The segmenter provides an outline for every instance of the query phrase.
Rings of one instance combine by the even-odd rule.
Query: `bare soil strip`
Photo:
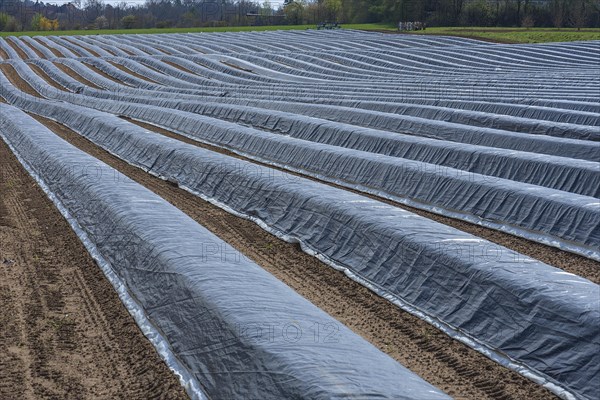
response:
[[[112,50],[105,47],[101,47],[102,49],[108,53],[109,53],[110,56],[117,56],[117,54],[113,51]],[[128,54],[130,54],[129,52]]]
[[[42,59],[46,59],[46,57],[36,48],[28,42],[21,40],[21,44],[22,43],[28,47],[33,51],[35,52],[38,57]]]
[[[20,48],[14,42],[10,40],[5,40],[5,44],[6,43],[14,49],[23,60],[25,60],[29,59],[29,58],[25,52]]]
[[[112,76],[92,65],[84,62],[81,63],[94,72],[116,83],[126,86],[131,86],[130,84],[120,81]]]
[[[162,49],[160,49],[156,48],[156,50],[160,51],[165,54],[168,55],[172,55],[174,54],[166,50]]]
[[[164,60],[160,60],[164,63],[180,70],[187,73],[195,75],[199,75],[182,66],[176,63]]]
[[[507,248],[541,261],[547,264],[590,280],[595,283],[600,283],[600,262],[596,261],[552,247],[471,223],[454,219],[430,212],[411,207],[383,198],[347,188],[311,177],[262,163],[239,155],[228,150],[198,142],[173,132],[148,123],[125,118],[129,121],[154,132],[191,144],[251,162],[290,173],[299,176],[363,195],[412,212],[422,216],[501,245]]]
[[[454,340],[423,321],[407,313],[313,257],[302,252],[298,245],[287,243],[266,232],[252,222],[235,216],[175,186],[126,163],[61,124],[40,117],[34,116],[58,135],[89,154],[99,159],[158,194],[237,249],[242,255],[251,259],[302,295],[379,348],[436,386],[457,398],[466,399],[549,399],[554,397],[551,393],[514,372],[502,367],[479,353]]]
[[[39,39],[34,37],[33,40],[39,41],[38,42],[38,43],[50,50],[56,57],[63,58],[65,57],[65,55],[55,48],[48,45]]]
[[[1,58],[5,60],[7,60],[9,58],[8,54],[4,50],[0,48],[0,58]]]
[[[0,64],[0,70],[9,81],[18,88],[22,91],[30,95],[37,97],[41,97],[37,91],[35,90],[26,82],[20,77],[12,65],[8,64]]]
[[[82,44],[76,43],[71,40],[66,36],[61,36],[62,39],[76,46],[81,47],[88,51],[89,52],[95,57],[100,57],[100,55],[96,52],[88,47]]]
[[[64,47],[68,50],[72,52],[75,56],[76,57],[86,57],[80,51],[68,48],[66,46],[62,46]],[[60,45],[60,43],[53,42],[56,43],[58,45]]]
[[[55,61],[54,65],[61,70],[66,74],[72,78],[82,83],[83,84],[95,89],[101,90],[105,90],[78,74],[70,68],[64,64]]]
[[[51,86],[59,90],[64,91],[68,91],[67,89],[54,80],[48,75],[42,69],[36,65],[32,64],[27,64],[29,68],[33,71],[43,79]]]
[[[154,84],[158,84],[158,83],[149,78],[137,73],[122,65],[116,62],[111,61],[107,61],[115,67],[128,74],[138,78]]]
[[[120,47],[116,45],[114,46],[118,48],[122,51],[126,53],[131,56],[136,56],[136,54],[135,53],[131,51]],[[116,57],[118,55],[113,52],[113,53]],[[148,54],[147,51],[146,54]]]
[[[145,338],[111,286],[59,212],[18,162],[4,142],[0,139],[0,305],[0,399],[186,399],[187,395],[175,377],[162,361],[149,341]]]
[[[154,67],[143,62],[140,62],[140,64],[149,69],[159,74],[161,74],[168,77],[171,76],[159,70]]]

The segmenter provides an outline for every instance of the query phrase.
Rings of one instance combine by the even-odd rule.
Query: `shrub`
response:
[[[136,17],[133,15],[127,15],[121,19],[121,25],[122,25],[124,29],[132,29],[134,26],[136,22]]]
[[[57,19],[51,20],[38,13],[32,17],[31,24],[31,29],[35,31],[54,31],[59,29],[59,23]]]

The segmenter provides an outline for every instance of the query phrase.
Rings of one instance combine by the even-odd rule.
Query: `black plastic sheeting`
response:
[[[88,104],[113,114],[128,116],[184,133],[197,140],[214,144],[248,154],[261,160],[337,182],[341,181],[384,196],[397,199],[406,198],[426,205],[433,204],[450,212],[459,210],[468,217],[481,219],[545,235],[548,242],[557,241],[580,243],[582,253],[593,254],[600,246],[600,212],[595,198],[515,182],[497,177],[468,172],[468,165],[461,164],[461,169],[439,167],[426,163],[379,155],[299,140],[283,136],[271,135],[218,120],[212,120],[193,114],[111,101],[101,104],[100,100],[71,98],[72,103]],[[503,173],[532,174],[562,184],[566,181],[569,186],[574,182],[585,191],[597,196],[600,185],[597,163],[571,162],[568,167],[555,163],[535,162],[535,154],[528,159],[523,155],[521,164],[514,157],[510,160],[502,160],[498,151],[488,153],[489,159],[478,153],[471,162],[485,165],[490,170],[501,169]],[[449,160],[448,151],[437,156]],[[464,157],[459,163],[469,163]],[[364,142],[373,143],[367,137]],[[572,224],[564,224],[567,219]]]
[[[600,144],[576,139],[551,137],[518,132],[504,131],[497,129],[474,127],[422,118],[398,115],[376,111],[366,111],[332,105],[301,104],[297,103],[268,100],[255,100],[223,99],[222,102],[297,113],[344,123],[401,133],[447,141],[504,149],[538,153],[593,161],[597,161],[600,156]]]
[[[397,399],[444,399],[448,397],[384,354],[306,300],[163,199],[99,161],[72,146],[19,110],[0,104],[0,132],[29,168],[42,179],[52,194],[77,222],[128,288],[131,295],[143,308],[149,321],[167,338],[174,354],[198,381],[210,399],[256,398],[267,399],[301,398],[326,399],[382,398]]]
[[[4,80],[1,85],[5,96],[19,106],[65,124],[130,163],[173,182],[222,207],[250,219],[286,240],[299,241],[304,248],[369,288],[498,361],[542,384],[563,397],[595,397],[599,391],[599,286],[482,240],[365,197],[158,136],[111,114],[124,115],[160,125],[194,139],[227,148],[245,156],[435,212],[446,214],[598,258],[598,178],[600,151],[600,41],[536,45],[498,45],[457,38],[386,35],[345,30],[336,32],[311,31],[149,35],[83,36],[68,40],[56,37],[8,40],[71,93],[48,87],[2,38],[0,44],[21,76],[46,97],[63,101],[45,101],[23,95]],[[62,63],[105,90],[90,89],[51,64]],[[92,65],[123,83],[117,83],[85,66]],[[47,46],[64,54],[63,58],[39,49]],[[23,47],[31,45],[47,59]],[[89,56],[95,50],[102,58]]]
[[[588,162],[564,157],[564,150],[560,157],[457,143],[367,128],[276,110],[206,101],[176,100],[156,98],[146,94],[132,91],[126,97],[127,102],[160,107],[162,109],[129,105],[129,109],[147,109],[146,114],[155,118],[146,121],[165,125],[166,118],[151,114],[151,110],[164,114],[170,113],[169,108],[217,118],[212,123],[228,126],[218,119],[258,128],[304,140],[415,160],[490,176],[538,185],[593,197],[600,196],[600,165],[596,162]],[[49,93],[41,81],[35,79],[32,83],[49,97],[57,97],[83,105],[140,119],[139,113],[127,112],[127,103],[108,102],[81,96]],[[76,91],[83,86],[47,61],[34,62],[54,79],[71,90]],[[85,90],[86,94],[100,99],[123,100],[123,94],[94,90]],[[586,150],[590,159],[600,158],[600,147],[588,145],[581,147]],[[28,71],[27,67],[13,63],[24,76]],[[196,115],[187,117],[210,121],[212,120]],[[306,114],[319,114],[313,109],[308,108]],[[349,115],[355,110],[339,110]],[[288,108],[294,109],[296,105],[287,103]],[[236,128],[248,130],[237,125],[228,125]],[[269,134],[265,132],[263,136],[268,138]]]
[[[544,264],[487,241],[392,206],[356,194],[207,150],[150,132],[113,115],[74,105],[43,100],[5,90],[4,95],[21,107],[65,124],[105,149],[132,164],[181,186],[236,213],[252,219],[270,231],[285,239],[300,242],[307,251],[315,253],[346,269],[382,296],[388,296],[422,313],[431,321],[439,321],[457,336],[471,338],[501,361],[514,360],[524,374],[581,396],[588,396],[600,389],[595,378],[600,375],[600,354],[596,351],[600,343],[600,288],[592,282]]]
[[[126,102],[120,102],[122,95],[96,91],[91,93],[96,99],[83,96],[61,95],[57,97],[82,105],[142,120],[173,129],[185,130],[192,129],[190,120],[203,121],[208,125],[219,125],[226,129],[235,129],[246,132],[250,131],[267,141],[272,137],[268,132],[276,133],[307,141],[419,161],[489,176],[488,180],[493,181],[495,177],[542,186],[586,196],[600,197],[600,163],[588,161],[535,153],[516,151],[423,138],[356,126],[292,113],[247,106],[153,98],[128,96]],[[169,119],[168,114],[187,118],[186,122]],[[594,158],[594,147],[588,145],[589,158]],[[198,138],[205,137],[204,130],[194,130]],[[175,113],[169,109],[181,110],[189,113]],[[244,125],[227,124],[224,120]],[[112,101],[103,101],[98,99],[112,99]],[[597,152],[600,158],[600,145]],[[261,129],[251,129],[247,126]]]
[[[323,120],[312,121],[306,117],[296,119],[294,124],[278,115],[254,113],[232,107],[219,112],[219,106],[172,101],[157,101],[160,106],[170,105],[203,114],[232,115],[237,120],[245,115],[244,121],[254,126],[264,124],[285,134],[294,131],[295,138],[274,134],[187,112],[76,95],[54,90],[47,91],[42,79],[38,77],[23,63],[13,62],[18,71],[37,89],[48,96],[149,122],[186,134],[194,139],[213,144],[281,166],[424,208],[443,210],[448,214],[491,226],[532,239],[551,244],[600,259],[600,210],[597,199],[589,196],[598,196],[600,170],[599,163],[477,146],[444,145],[435,140],[408,136],[402,137],[388,132],[358,130]],[[379,151],[391,156],[358,150]],[[353,149],[344,148],[349,141]],[[66,80],[65,84],[72,87],[73,83]]]

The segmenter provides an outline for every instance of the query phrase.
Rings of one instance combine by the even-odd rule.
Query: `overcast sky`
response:
[[[40,0],[47,4],[55,4],[60,5],[68,3],[73,0],[52,0],[48,1]],[[127,0],[126,3],[134,5],[144,4],[145,0]],[[270,0],[270,2],[274,8],[276,8],[283,3],[284,0]],[[117,0],[104,0],[104,4],[117,4],[121,2]],[[265,0],[256,0],[261,4]],[[84,4],[86,0],[82,0],[82,4]]]

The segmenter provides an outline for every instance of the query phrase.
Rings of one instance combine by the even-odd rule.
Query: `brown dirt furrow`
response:
[[[164,60],[160,60],[164,63],[180,70],[184,72],[189,73],[194,75],[198,75],[197,74],[182,66],[176,63]]]
[[[423,321],[405,312],[333,269],[301,251],[298,245],[286,243],[266,232],[250,221],[234,216],[215,206],[167,182],[161,180],[115,157],[64,126],[40,117],[35,117],[58,135],[84,151],[108,164],[156,193],[233,246],[244,256],[251,259],[302,295],[391,356],[430,382],[456,397],[463,399],[546,399],[555,398],[552,394],[514,372],[504,368],[477,352],[454,340]]]
[[[94,72],[116,83],[118,83],[125,86],[132,86],[129,84],[121,81],[103,71],[96,67],[90,64],[83,62],[81,63]]]
[[[167,55],[172,55],[174,54],[166,50],[162,49],[159,49],[157,48],[155,49]]]
[[[24,60],[30,59],[29,58],[24,51],[11,40],[6,40],[5,42],[15,50],[19,56],[20,57]]]
[[[168,75],[152,66],[147,64],[143,62],[140,62],[142,65],[155,72],[161,74],[168,76]]]
[[[118,48],[124,52],[131,56],[135,56],[137,55],[133,52],[127,49],[121,47],[116,44],[113,45]],[[148,54],[147,52],[146,54]],[[115,55],[116,57],[116,54]]]
[[[38,43],[50,50],[55,56],[61,58],[65,57],[65,55],[60,52],[60,51],[53,47],[46,45],[46,43],[45,43],[39,39],[34,37],[33,40],[39,41],[38,42]]]
[[[104,90],[104,89],[100,87],[78,74],[70,68],[62,63],[56,62],[55,61],[54,65],[61,70],[66,74],[72,78],[84,84],[85,85],[95,89]]]
[[[401,204],[387,199],[342,187],[338,185],[258,162],[221,148],[200,143],[186,137],[148,123],[125,118],[129,121],[150,130],[181,141],[234,157],[272,168],[278,169],[299,176],[363,195],[412,212],[427,218],[469,233],[541,261],[547,264],[585,278],[595,283],[600,284],[600,263],[590,259],[549,246],[471,223],[455,219]]]
[[[9,57],[5,50],[4,50],[0,48],[0,59],[7,60]]]
[[[65,46],[63,46],[65,49],[71,52],[77,57],[86,57],[77,49],[71,49]],[[49,39],[57,45],[61,45],[61,44],[51,39]],[[69,41],[69,43],[73,43],[71,42]],[[64,37],[60,37],[63,38],[64,40]]]
[[[38,57],[42,59],[43,59],[47,58],[36,48],[28,42],[22,40],[21,43],[22,43],[28,47],[35,52]]]
[[[110,49],[106,47],[104,47],[98,46],[101,47],[104,51],[108,52],[111,56],[116,56],[116,53]],[[131,53],[127,53],[130,54],[131,56]]]
[[[17,72],[12,65],[8,64],[0,64],[0,70],[11,83],[22,91],[30,95],[37,97],[41,97],[38,92],[34,89],[25,81],[19,76]]]
[[[120,64],[116,62],[111,61],[107,61],[115,67],[128,74],[133,76],[151,83],[158,84],[158,83],[151,79],[135,72]]]
[[[187,396],[175,377],[159,357],[152,345],[143,335],[111,286],[59,212],[18,162],[6,145],[0,140],[0,303],[0,378],[0,399],[146,399],[150,398],[183,399]]]
[[[68,91],[68,90],[57,82],[44,72],[41,68],[36,65],[32,64],[28,64],[29,68],[31,69],[38,75],[48,83],[52,87],[61,91]]]
[[[81,47],[88,51],[95,57],[100,57],[100,55],[98,53],[91,49],[86,46],[76,43],[71,40],[70,40],[68,36],[62,36],[61,38],[66,41],[76,46]]]

